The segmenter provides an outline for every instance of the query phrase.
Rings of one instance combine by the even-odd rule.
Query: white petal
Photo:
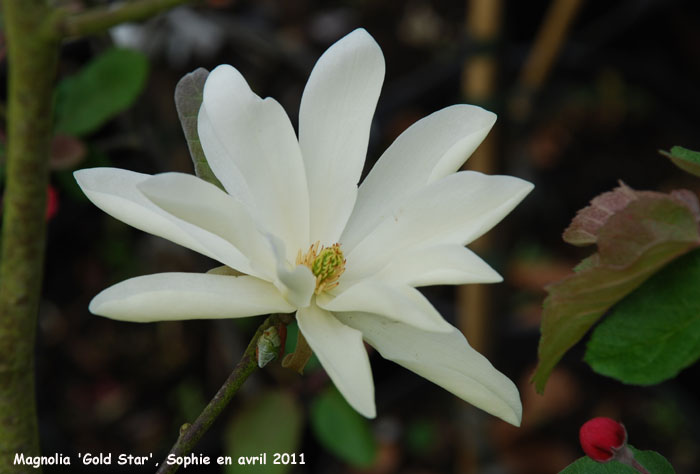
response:
[[[357,195],[357,187],[366,155],[371,122],[384,77],[385,67],[382,52],[375,40],[363,29],[358,29],[343,38],[333,45],[320,57],[311,74],[302,97],[299,119],[299,140],[303,156],[309,188],[311,211],[311,237],[327,245],[337,242],[351,212]]]
[[[242,204],[214,185],[191,175],[180,173],[164,173],[152,177],[140,183],[138,187],[154,204],[175,217],[202,229],[230,243],[245,262],[244,269],[234,266],[233,268],[270,280],[274,277],[274,258],[261,232],[258,231],[257,224]]]
[[[254,199],[248,187],[248,185],[243,175],[216,134],[215,129],[208,115],[205,107],[200,107],[197,124],[198,128],[198,135],[208,163],[228,193],[232,196],[246,205],[251,211],[255,211]]]
[[[460,245],[440,245],[425,248],[421,248],[402,254],[393,260],[378,274],[378,278],[393,284],[406,284],[414,287],[432,285],[453,285],[479,283],[494,283],[502,281],[502,277],[478,256],[470,250]]]
[[[309,245],[309,200],[305,173],[298,142],[288,117],[279,103],[270,98],[263,100],[252,92],[242,75],[233,67],[222,64],[209,74],[205,84],[198,128],[205,154],[212,169],[229,193],[244,200],[267,230],[283,239],[290,253]],[[241,181],[246,184],[240,191]]]
[[[361,331],[365,340],[376,349],[385,358],[393,361],[437,384],[473,405],[514,425],[519,426],[522,414],[522,407],[517,389],[511,380],[494,368],[490,362],[470,346],[462,334],[455,328],[449,333],[438,333],[421,331],[413,327],[369,314],[357,313],[337,313],[336,316],[344,323]]]
[[[78,170],[74,174],[76,180],[88,199],[105,212],[129,225],[141,230],[166,239],[212,258],[216,258],[214,254],[189,233],[168,214],[148,200],[137,188],[139,184],[153,176],[121,169],[104,167]]]
[[[407,324],[426,331],[451,331],[452,328],[426,298],[416,289],[406,285],[391,285],[377,278],[369,278],[345,289],[337,295],[320,294],[317,299],[319,306],[330,311],[358,311],[379,314],[393,320]]]
[[[299,328],[329,376],[340,392],[354,409],[367,418],[374,418],[376,414],[374,398],[374,386],[368,356],[362,341],[362,333],[341,323],[330,313],[319,308],[313,304],[306,308],[300,309],[297,313],[297,317]]]
[[[272,284],[250,276],[234,276],[192,273],[162,273],[133,278],[119,283],[100,292],[92,301],[89,308],[92,313],[114,319],[137,322],[148,322],[166,320],[235,318],[279,312],[286,313],[292,312],[296,309],[287,303]]]
[[[291,304],[298,308],[303,308],[309,306],[315,289],[315,277],[309,268],[303,265],[297,265],[295,266],[288,262],[284,245],[280,239],[268,233],[266,237],[269,245],[276,259],[276,278],[274,283],[284,297]]]
[[[347,254],[346,270],[343,277],[348,282],[353,282],[369,275],[374,275],[390,262],[415,249],[444,244],[464,245],[481,236],[508,214],[533,188],[532,184],[518,178],[507,176],[490,176],[470,171],[463,171],[448,176],[425,187],[411,196],[388,216]]]
[[[349,250],[410,194],[428,184],[457,171],[484,139],[496,121],[496,115],[477,106],[461,104],[451,106],[436,112],[416,122],[402,133],[383,154],[360,186],[357,201],[351,217],[341,239]]]

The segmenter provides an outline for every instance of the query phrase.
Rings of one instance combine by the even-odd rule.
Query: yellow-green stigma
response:
[[[306,254],[302,254],[301,250],[298,251],[296,262],[297,265],[304,265],[308,267],[316,278],[316,283],[315,294],[334,288],[339,284],[338,281],[345,269],[345,259],[339,243],[335,243],[330,247],[321,246],[319,251],[320,242],[312,244]]]

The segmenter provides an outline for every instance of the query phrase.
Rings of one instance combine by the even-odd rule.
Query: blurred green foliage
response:
[[[405,435],[405,442],[410,452],[420,455],[427,455],[434,449],[439,442],[439,427],[436,421],[425,418],[422,418],[411,422],[407,427]]]
[[[368,421],[356,412],[347,402],[335,387],[330,387],[316,397],[311,404],[311,425],[315,436],[326,449],[340,458],[357,467],[367,467],[373,464],[377,454],[377,446]]]
[[[55,128],[56,132],[77,136],[87,135],[97,130],[109,120],[132,105],[144,88],[148,74],[148,60],[143,54],[133,50],[113,48],[106,51],[98,56],[76,74],[61,81],[58,85],[56,91],[55,115],[56,121]]]
[[[195,379],[186,379],[179,384],[175,390],[175,396],[178,408],[180,413],[185,420],[195,420],[207,404],[201,385]]]
[[[301,409],[294,396],[285,391],[277,390],[261,394],[240,408],[227,429],[225,455],[232,457],[232,464],[227,466],[225,472],[229,474],[248,473],[281,474],[289,472],[294,464],[274,464],[273,453],[279,453],[298,454],[297,450],[300,445],[303,416]],[[267,455],[266,464],[238,464],[237,459],[242,456],[247,457],[260,456],[263,452]],[[296,463],[300,462],[300,458],[295,456]]]

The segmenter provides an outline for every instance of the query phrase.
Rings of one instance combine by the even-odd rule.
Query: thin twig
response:
[[[513,118],[523,121],[531,113],[531,100],[544,83],[555,62],[559,52],[564,44],[570,29],[582,4],[582,0],[552,0],[545,17],[538,31],[535,41],[522,69],[518,82],[518,88],[509,105],[509,112]]]
[[[169,465],[167,461],[170,456],[180,457],[188,455],[197,443],[223,410],[245,381],[258,367],[256,357],[256,347],[258,339],[267,328],[281,324],[289,324],[292,319],[292,315],[282,314],[269,316],[258,328],[245,351],[242,358],[219,390],[193,423],[183,425],[180,430],[180,435],[166,457],[160,464],[156,474],[170,474],[176,472],[180,466],[175,463]]]
[[[73,14],[67,14],[59,18],[56,25],[60,35],[67,38],[77,37],[105,32],[112,27],[125,22],[136,22],[145,20],[152,17],[161,12],[186,3],[192,3],[192,0],[141,0],[100,7],[95,7],[88,10]]]

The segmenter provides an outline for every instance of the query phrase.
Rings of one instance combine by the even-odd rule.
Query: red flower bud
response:
[[[597,417],[588,421],[581,426],[579,434],[580,443],[586,455],[596,461],[603,462],[611,460],[623,447],[626,443],[627,439],[627,434],[624,425],[612,419],[604,417]]]

